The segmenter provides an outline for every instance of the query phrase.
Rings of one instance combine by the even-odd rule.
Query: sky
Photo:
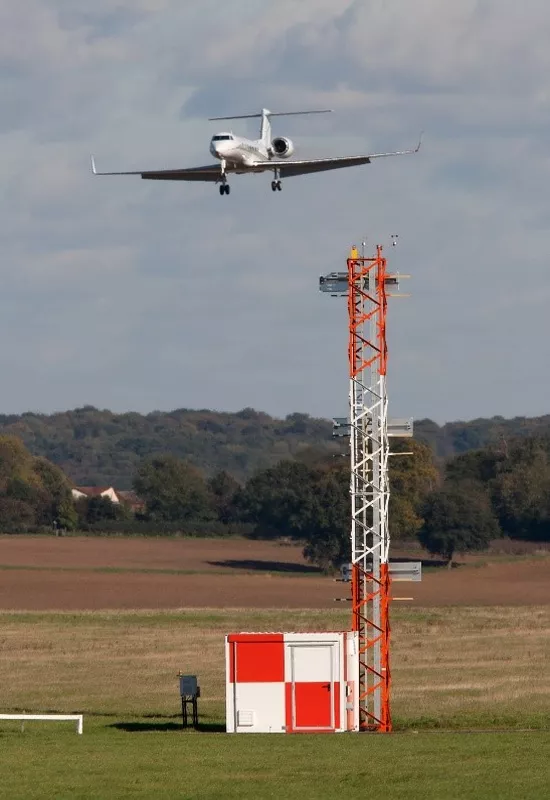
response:
[[[411,297],[391,300],[388,318],[390,416],[449,420],[550,413],[550,47],[550,5],[542,0],[416,0],[412,14],[409,0],[230,0],[93,0],[0,1],[0,327],[1,413],[54,412],[89,404],[119,412],[203,408],[234,411],[250,406],[280,417],[297,411],[329,418],[347,413],[347,315],[345,301],[318,292],[319,275],[345,270],[349,246],[366,241],[367,255],[382,243],[390,270],[412,275],[401,287]],[[207,117],[258,112],[263,107],[279,110],[332,107],[334,114],[274,120],[274,132],[292,137],[298,158],[356,154],[415,146],[420,130],[426,131],[419,155],[375,161],[371,165],[286,180],[281,193],[271,193],[269,175],[234,177],[229,198],[209,184],[141,181],[139,177],[92,177],[88,164],[92,152],[101,170],[175,168],[210,163],[209,139],[220,127],[255,136],[258,120],[210,123]]]

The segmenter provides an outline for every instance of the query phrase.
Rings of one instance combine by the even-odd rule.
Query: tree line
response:
[[[338,454],[340,445],[331,439],[332,421],[294,412],[281,420],[249,407],[233,413],[185,409],[145,414],[130,412],[119,414],[89,406],[48,415],[42,414],[0,415],[0,434],[19,437],[34,456],[42,456],[60,467],[77,485],[113,485],[123,490],[131,488],[134,476],[143,459],[161,453],[168,453],[192,463],[210,477],[220,471],[226,471],[242,483],[260,470],[275,466],[281,459],[295,460],[305,449],[314,448],[328,454]],[[540,417],[507,419],[500,417],[446,423],[440,426],[428,419],[415,421],[415,438],[431,447],[440,469],[447,459],[473,449],[497,446],[516,437],[550,436],[550,415]]]
[[[70,481],[58,467],[41,457],[32,456],[17,437],[0,436],[0,528],[5,532],[26,532],[53,528],[69,531],[204,535],[244,535],[261,538],[286,538],[303,544],[305,557],[326,569],[349,559],[350,500],[349,495],[349,461],[343,454],[334,455],[317,448],[304,449],[293,459],[283,459],[268,468],[257,470],[247,481],[240,481],[223,469],[209,476],[193,464],[170,453],[155,455],[142,459],[134,475],[133,488],[144,504],[137,514],[123,503],[115,504],[103,496],[73,501]],[[453,457],[440,468],[431,448],[416,439],[391,444],[396,456],[390,459],[390,527],[392,542],[418,540],[428,552],[442,556],[451,564],[454,554],[486,548],[491,540],[502,537],[544,542],[550,541],[550,437],[525,437]]]

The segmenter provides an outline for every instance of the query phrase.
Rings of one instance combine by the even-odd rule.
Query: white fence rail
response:
[[[0,714],[0,720],[13,720],[20,721],[23,723],[27,721],[71,721],[76,722],[76,731],[79,735],[83,733],[83,714],[75,715],[45,714]]]

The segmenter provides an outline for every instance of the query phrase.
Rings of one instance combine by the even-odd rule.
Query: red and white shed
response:
[[[359,677],[358,632],[319,632],[315,633],[242,633],[230,634],[225,637],[226,661],[226,732],[284,732],[288,733],[309,732],[334,732],[357,731],[359,727],[359,708],[357,700]]]

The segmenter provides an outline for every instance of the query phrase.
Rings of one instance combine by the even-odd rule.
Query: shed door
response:
[[[332,644],[290,644],[291,682],[287,692],[287,704],[290,703],[290,709],[287,708],[288,727],[294,731],[319,730],[334,731],[339,722],[336,718],[337,708],[337,699],[335,695],[335,676],[334,672],[337,647]]]

